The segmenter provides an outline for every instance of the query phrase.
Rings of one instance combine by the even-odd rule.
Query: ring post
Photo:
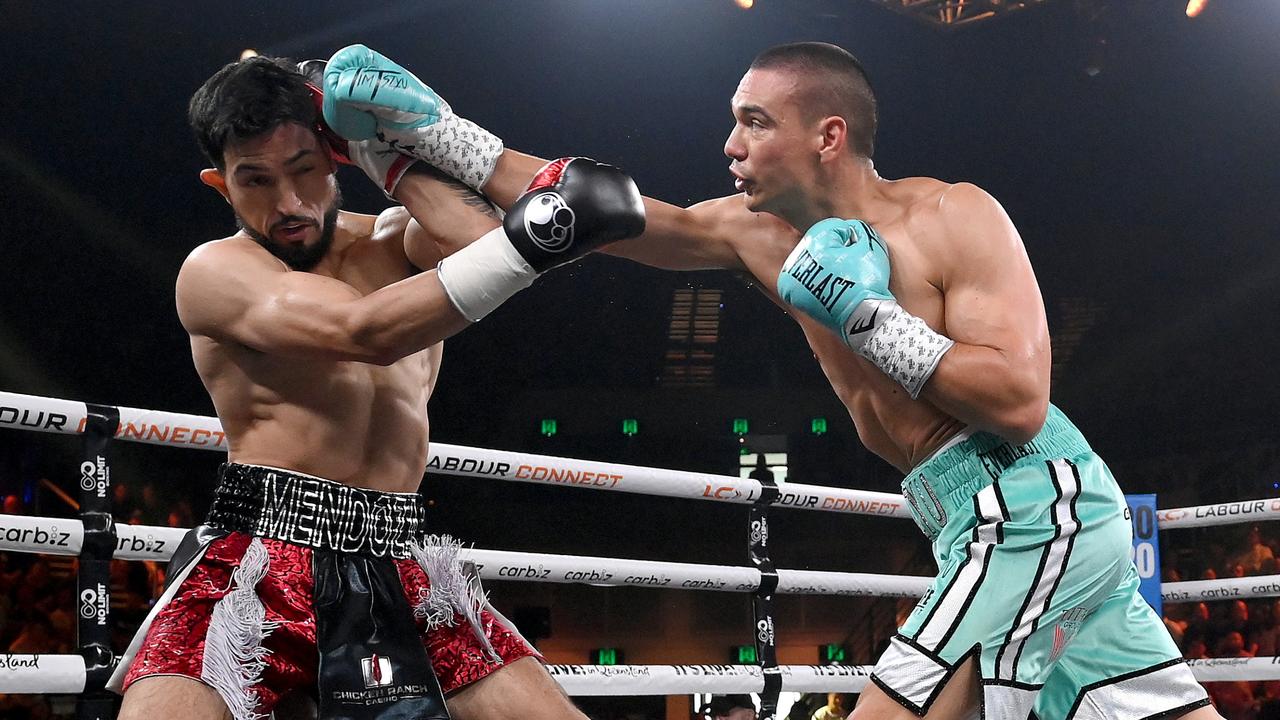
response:
[[[111,509],[111,486],[108,450],[119,424],[119,411],[113,407],[86,405],[88,415],[84,432],[83,459],[79,469],[80,515],[84,532],[78,567],[78,643],[86,668],[85,691],[77,702],[77,720],[111,720],[115,715],[115,696],[104,689],[113,668],[115,658],[111,649],[110,564],[117,540]]]
[[[761,495],[751,506],[749,516],[749,554],[751,563],[761,574],[760,586],[753,595],[753,609],[755,617],[755,641],[758,659],[763,675],[764,685],[761,695],[760,720],[773,720],[782,686],[782,675],[777,663],[775,631],[772,598],[780,580],[768,552],[769,527],[768,508],[780,495],[771,471],[766,468],[756,468],[749,476],[761,483]]]

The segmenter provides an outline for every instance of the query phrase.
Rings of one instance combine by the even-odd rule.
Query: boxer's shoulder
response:
[[[980,187],[968,182],[950,183],[930,178],[908,178],[894,182],[890,195],[902,209],[903,224],[913,243],[937,252],[969,248],[976,242],[1000,239],[990,232],[994,226],[1007,219],[997,201]]]
[[[180,281],[184,276],[200,276],[241,270],[247,267],[262,266],[287,270],[285,264],[273,256],[257,242],[241,231],[231,236],[206,242],[193,249],[188,255],[179,272]]]

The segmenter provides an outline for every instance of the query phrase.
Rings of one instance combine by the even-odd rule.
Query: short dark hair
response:
[[[836,45],[820,42],[798,42],[771,47],[759,54],[750,65],[750,70],[781,70],[793,72],[805,79],[800,102],[819,117],[837,115],[845,119],[848,126],[851,147],[857,153],[868,158],[873,157],[877,118],[877,101],[865,69],[853,55]]]
[[[257,136],[290,122],[312,127],[316,124],[316,108],[305,77],[298,71],[296,62],[288,59],[256,56],[228,64],[211,76],[192,96],[188,109],[188,120],[203,153],[220,170],[225,169],[224,150],[229,141]]]
[[[711,699],[702,709],[702,714],[711,717],[728,715],[733,710],[737,708],[744,708],[755,711],[756,707],[754,702],[748,694],[730,694],[726,695],[714,695]]]

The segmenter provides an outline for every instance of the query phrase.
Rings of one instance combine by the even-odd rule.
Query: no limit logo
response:
[[[757,621],[757,639],[763,644],[773,644],[775,636],[773,624],[771,618],[766,618]]]
[[[97,456],[94,461],[84,461],[80,466],[80,488],[85,492],[91,492],[95,491],[100,498],[105,498],[109,476],[105,458],[101,456]]]
[[[98,583],[96,590],[92,588],[86,588],[80,592],[80,616],[87,620],[95,620],[99,626],[106,626],[109,609],[109,594],[108,589],[103,583]]]

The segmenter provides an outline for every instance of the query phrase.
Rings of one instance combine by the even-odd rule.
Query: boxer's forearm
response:
[[[509,149],[504,149],[489,180],[482,188],[484,196],[504,210],[508,210],[525,191],[533,177],[548,161]]]
[[[471,325],[451,302],[434,270],[392,284],[351,303],[345,310],[345,327],[348,340],[358,351],[354,355],[365,355],[363,361],[386,365],[431,346]]]
[[[920,397],[957,419],[978,429],[994,433],[1014,443],[1027,442],[1039,432],[1046,416],[1049,397],[1047,359],[1032,357],[1017,357],[997,348],[957,343],[946,352],[921,392]]]

